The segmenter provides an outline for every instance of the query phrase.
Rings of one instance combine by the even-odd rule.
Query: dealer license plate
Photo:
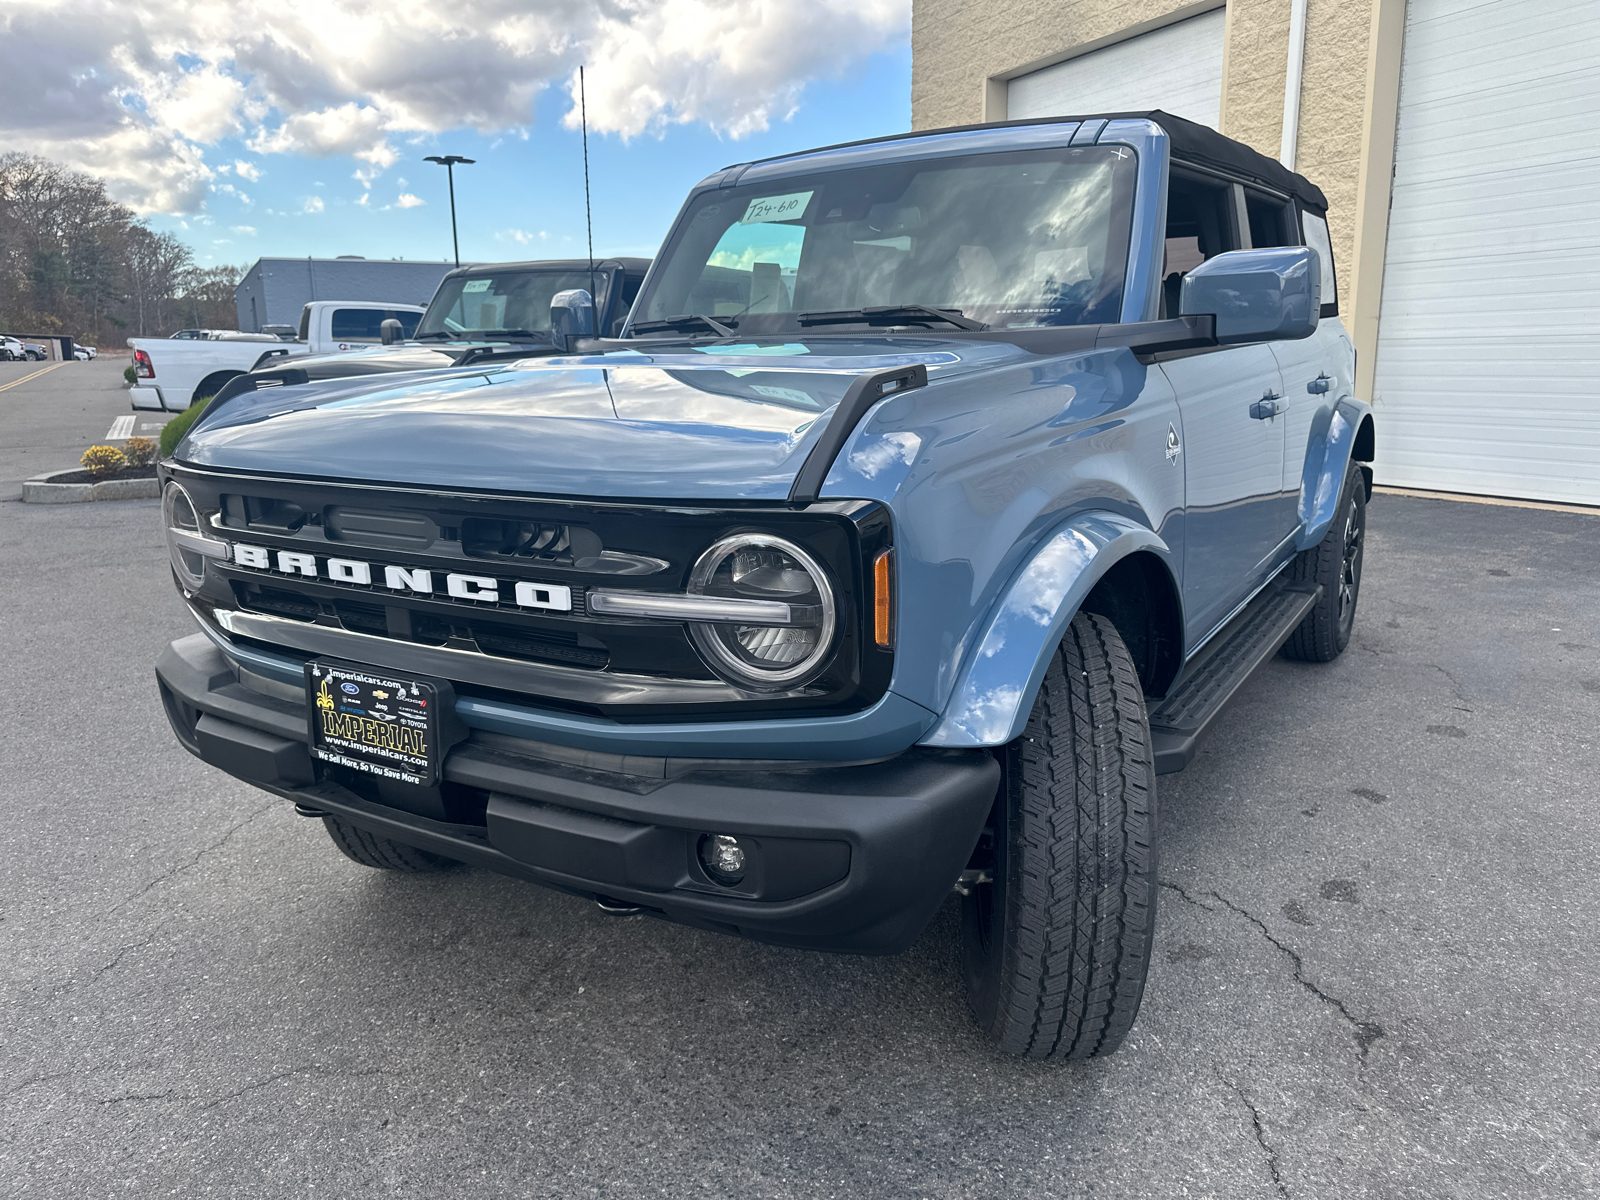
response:
[[[440,690],[435,683],[352,666],[315,660],[306,664],[311,753],[316,757],[386,779],[430,787],[438,782],[442,748],[440,744]]]

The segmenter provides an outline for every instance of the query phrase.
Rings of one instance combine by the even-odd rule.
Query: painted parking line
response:
[[[124,415],[116,418],[106,436],[106,441],[117,440],[124,440],[133,436],[134,423],[135,419],[133,415]]]
[[[0,393],[16,387],[56,368],[65,365],[65,361],[55,363],[32,372],[8,383],[0,385]]]

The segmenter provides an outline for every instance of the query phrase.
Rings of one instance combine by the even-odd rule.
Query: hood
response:
[[[548,355],[554,352],[548,343],[478,342],[419,343],[415,342],[288,358],[274,358],[256,368],[256,374],[298,370],[304,371],[312,381],[411,371],[448,369],[476,350],[498,355],[525,353],[531,356]]]
[[[1008,343],[879,338],[861,342],[697,347],[546,358],[417,374],[403,379],[350,379],[245,392],[204,415],[177,449],[178,460],[202,468],[446,488],[631,499],[782,500],[830,412],[856,376],[867,371],[922,362],[928,366],[931,388],[974,370],[1027,355]]]

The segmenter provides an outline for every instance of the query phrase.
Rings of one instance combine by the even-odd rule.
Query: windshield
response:
[[[478,336],[523,332],[538,335],[550,334],[550,307],[552,296],[569,289],[591,290],[591,277],[586,267],[572,270],[508,272],[501,274],[446,279],[440,286],[417,329],[417,338],[442,335],[457,336]],[[597,318],[601,314],[611,272],[597,269],[592,277]]]
[[[947,310],[993,328],[1024,328],[1118,321],[1128,246],[1136,159],[1127,148],[1087,147],[976,155],[890,164],[792,178],[704,194],[680,220],[634,319],[646,323],[695,313],[749,335],[867,324],[920,324],[943,331],[952,324],[932,315],[901,312],[850,316],[863,308],[921,306]],[[685,332],[706,333],[709,327],[684,323]]]

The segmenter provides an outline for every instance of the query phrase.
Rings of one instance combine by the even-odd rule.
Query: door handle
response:
[[[1324,373],[1320,373],[1316,379],[1307,383],[1307,392],[1311,394],[1325,394],[1330,390],[1331,378]]]
[[[1253,419],[1264,420],[1273,418],[1281,411],[1277,402],[1280,397],[1268,390],[1259,401],[1254,402],[1250,407],[1250,415]]]

